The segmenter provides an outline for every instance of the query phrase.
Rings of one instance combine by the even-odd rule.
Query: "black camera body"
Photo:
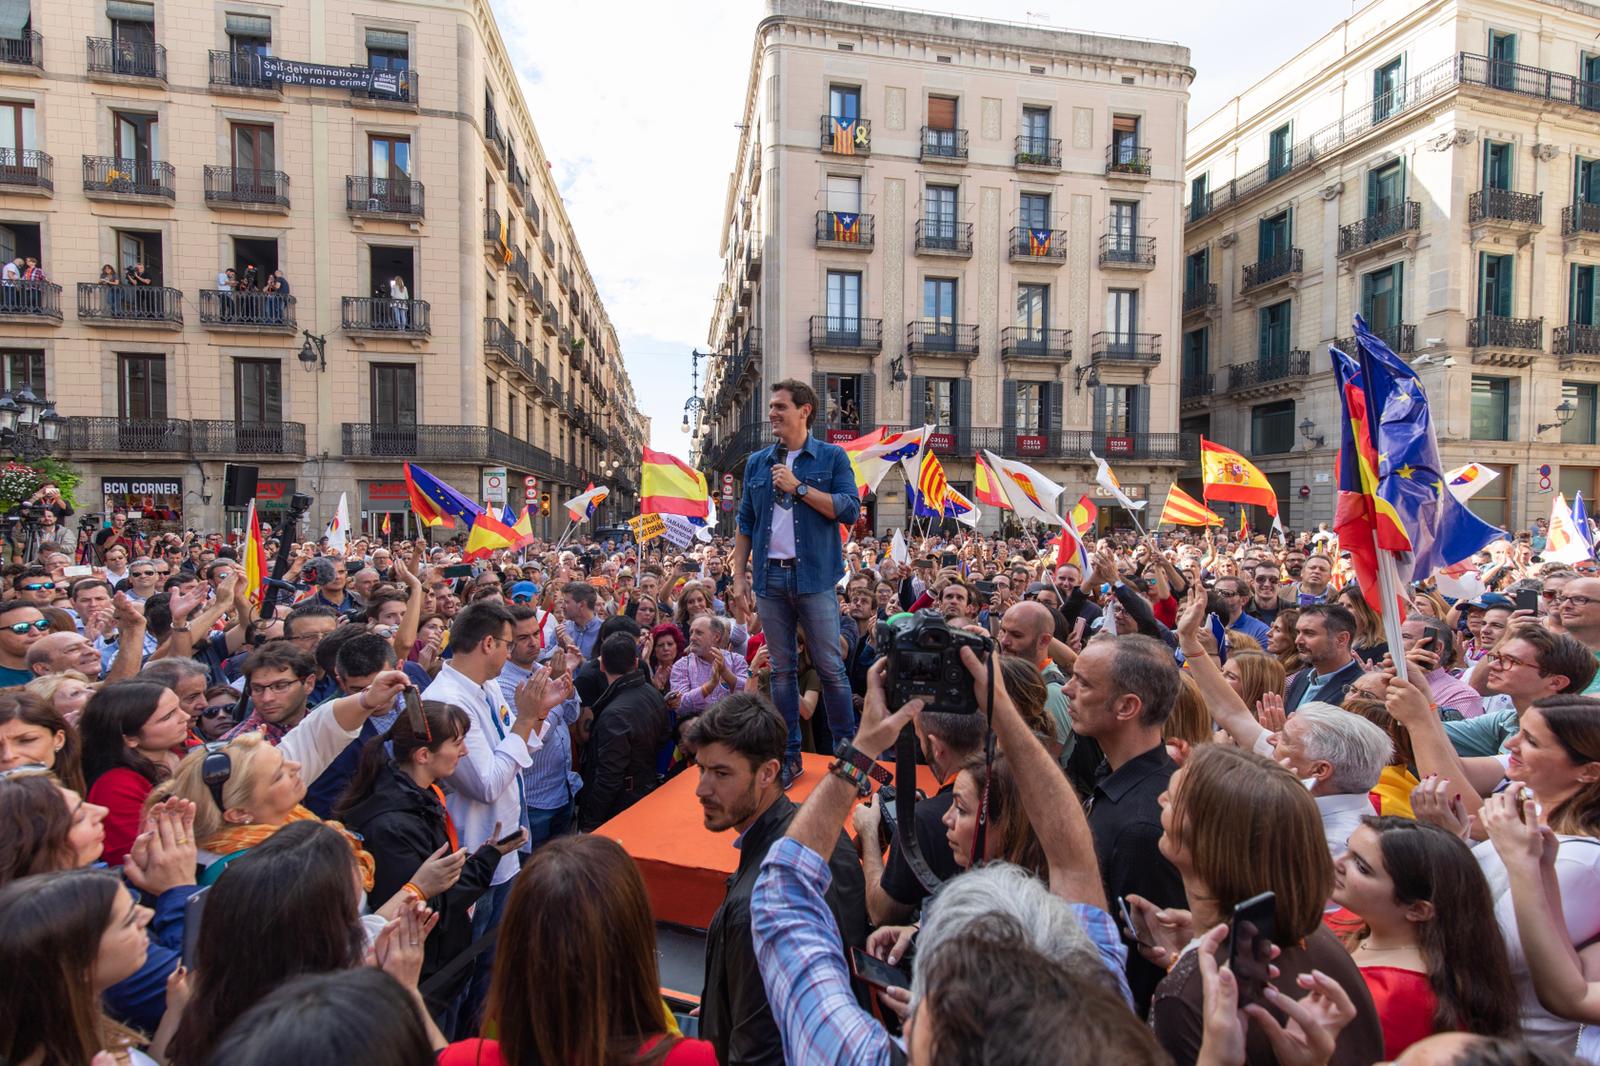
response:
[[[960,656],[960,650],[967,646],[982,657],[993,649],[991,638],[964,631],[951,629],[938,611],[926,609],[887,624],[887,640],[879,639],[887,655],[886,680],[890,710],[896,710],[912,699],[922,699],[925,713],[970,714],[980,711],[972,676]]]

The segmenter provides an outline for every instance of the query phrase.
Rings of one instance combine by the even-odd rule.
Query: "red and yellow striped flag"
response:
[[[675,514],[704,520],[707,514],[708,494],[706,478],[676,456],[646,448],[642,449],[640,513]]]
[[[245,587],[250,603],[258,605],[262,602],[265,579],[267,572],[264,544],[254,498],[249,506],[246,522],[246,536],[243,552]]]
[[[1223,525],[1223,521],[1220,517],[1173,483],[1169,488],[1158,524],[1162,523],[1195,526]]]

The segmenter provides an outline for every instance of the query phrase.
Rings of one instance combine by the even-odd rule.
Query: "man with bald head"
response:
[[[1067,679],[1051,658],[1050,649],[1054,631],[1054,620],[1049,610],[1039,603],[1023,600],[1009,608],[1002,617],[999,625],[998,640],[1002,654],[1022,657],[1039,670],[1047,690],[1045,706],[1051,717],[1055,731],[1054,751],[1065,770],[1075,740],[1064,692]]]
[[[102,668],[101,654],[90,640],[77,632],[51,632],[42,636],[27,649],[25,656],[28,668],[36,677],[71,670],[82,672],[90,681],[100,680]]]
[[[1567,581],[1554,600],[1554,611],[1559,612],[1560,623],[1567,633],[1585,646],[1600,659],[1600,577],[1578,576]],[[1600,674],[1584,689],[1583,695],[1600,694]]]

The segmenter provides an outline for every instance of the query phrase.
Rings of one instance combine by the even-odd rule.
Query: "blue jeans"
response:
[[[757,607],[771,661],[771,687],[773,702],[788,726],[787,762],[798,759],[801,749],[796,631],[797,626],[805,632],[810,659],[821,680],[823,704],[830,732],[836,740],[854,737],[856,721],[848,679],[839,647],[840,611],[834,591],[805,594],[795,593],[795,569],[769,564],[765,589],[757,596]]]
[[[543,843],[569,832],[572,824],[575,802],[570,799],[564,806],[552,809],[541,809],[530,806],[526,809],[529,835],[529,852],[525,853],[524,864],[531,858],[531,852],[536,851]]]
[[[458,1034],[477,1033],[483,1005],[487,997],[497,945],[492,944],[479,955],[473,965],[472,974],[457,1005],[456,1030]],[[474,941],[498,927],[508,897],[515,882],[514,878],[487,890],[478,900],[473,911],[472,932]]]

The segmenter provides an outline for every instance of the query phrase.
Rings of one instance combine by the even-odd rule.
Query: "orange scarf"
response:
[[[296,806],[279,825],[256,824],[229,825],[199,842],[204,849],[220,856],[228,855],[257,846],[272,836],[277,830],[290,823],[307,820],[318,821],[342,834],[350,845],[361,871],[364,889],[370,891],[374,885],[375,862],[372,856],[362,848],[360,841],[339,822],[330,820],[324,821],[303,806]]]

